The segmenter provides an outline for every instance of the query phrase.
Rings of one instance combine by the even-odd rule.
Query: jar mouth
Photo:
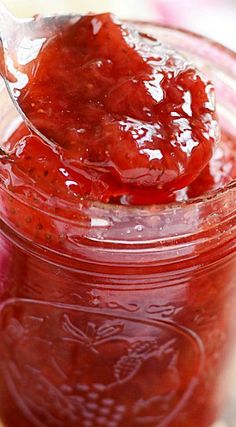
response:
[[[86,209],[87,214],[95,209],[103,212],[114,213],[119,212],[119,215],[134,215],[145,216],[159,214],[162,212],[169,213],[179,210],[184,210],[190,207],[197,209],[207,204],[211,204],[225,196],[229,193],[234,192],[236,185],[236,178],[222,187],[204,193],[203,195],[186,200],[173,202],[162,204],[138,205],[125,205],[104,203],[94,200],[78,200],[78,203],[73,203],[73,209]],[[178,27],[168,26],[170,25],[157,24],[151,21],[133,20],[124,20],[124,22],[133,24],[138,28],[146,31],[150,28],[158,30],[169,30],[175,33],[192,38],[196,41],[206,43],[211,48],[226,56],[232,60],[233,70],[231,67],[230,71],[233,72],[233,79],[236,78],[236,52],[211,39],[210,38],[188,30]],[[65,221],[66,218],[49,211],[45,211],[45,209],[38,206],[27,203],[27,199],[20,197],[6,188],[4,184],[0,184],[0,188],[10,196],[14,198],[21,203],[31,207],[37,211],[41,212],[54,218],[61,219]],[[67,201],[63,201],[63,208],[70,208],[71,206]],[[67,218],[66,217],[67,222],[76,224],[78,222]],[[47,204],[45,201],[45,207]]]
[[[125,216],[133,214],[138,215],[139,217],[151,215],[157,215],[163,212],[168,213],[175,212],[178,210],[187,210],[189,207],[199,209],[203,206],[219,201],[229,193],[236,192],[236,178],[223,187],[215,190],[204,193],[204,195],[184,201],[161,204],[139,205],[126,205],[103,203],[98,201],[88,200],[80,200],[77,204],[73,202],[73,208],[86,209],[87,214],[95,209],[101,211],[110,213],[110,214],[119,212],[120,215],[124,214]],[[70,223],[76,224],[79,221],[66,218],[49,211],[46,211],[38,206],[29,204],[26,199],[21,197],[10,191],[2,184],[0,184],[0,189],[7,193],[10,197],[15,199],[19,202],[30,207],[39,212],[57,219],[66,220]],[[63,200],[63,208],[69,208],[72,206],[67,202]]]
[[[201,34],[187,29],[180,26],[173,26],[165,24],[159,24],[153,21],[137,20],[124,20],[124,22],[132,24],[136,26],[158,27],[160,29],[170,30],[178,32],[199,40],[206,42],[213,47],[218,49],[222,51],[228,55],[232,57],[233,60],[236,60],[236,51],[234,51],[228,47],[223,45],[223,44],[213,39],[212,38]]]

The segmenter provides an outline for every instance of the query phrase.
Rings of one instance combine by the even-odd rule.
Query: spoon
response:
[[[36,16],[32,18],[26,18],[20,19],[13,16],[4,5],[0,1],[0,74],[4,81],[9,94],[14,104],[24,121],[31,130],[50,145],[52,144],[50,140],[38,130],[25,114],[18,102],[18,98],[20,91],[29,82],[27,71],[27,67],[30,62],[36,59],[42,47],[47,40],[60,32],[64,27],[74,23],[79,19],[79,15],[57,15],[48,17]]]

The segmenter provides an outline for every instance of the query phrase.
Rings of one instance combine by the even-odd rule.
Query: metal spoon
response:
[[[32,60],[36,59],[43,45],[47,39],[52,37],[62,30],[64,26],[72,25],[79,19],[79,15],[57,15],[48,17],[36,16],[32,18],[23,19],[19,19],[13,16],[0,1],[0,73],[3,78],[9,94],[16,108],[23,118],[29,128],[41,138],[51,145],[50,140],[38,130],[25,114],[18,102],[18,97],[22,88],[28,83],[27,66]]]

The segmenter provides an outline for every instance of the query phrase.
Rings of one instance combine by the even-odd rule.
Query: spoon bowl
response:
[[[28,68],[32,61],[36,59],[42,47],[47,40],[62,31],[65,26],[72,25],[81,17],[78,15],[65,15],[43,16],[37,15],[31,18],[17,18],[10,13],[1,1],[0,3],[0,74],[4,81],[10,96],[15,106],[25,122],[30,129],[47,143],[51,144],[50,140],[38,130],[25,114],[18,102],[18,98],[21,89],[27,85],[28,81]]]

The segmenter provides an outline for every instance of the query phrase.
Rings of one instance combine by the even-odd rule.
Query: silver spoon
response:
[[[27,66],[32,60],[36,59],[43,45],[47,39],[52,37],[62,30],[64,26],[73,25],[80,17],[77,15],[58,15],[47,17],[36,16],[32,18],[23,19],[19,19],[13,16],[0,1],[0,73],[2,76],[9,94],[14,104],[27,126],[42,139],[51,145],[51,141],[37,129],[25,114],[18,102],[18,97],[22,88],[28,83]]]

